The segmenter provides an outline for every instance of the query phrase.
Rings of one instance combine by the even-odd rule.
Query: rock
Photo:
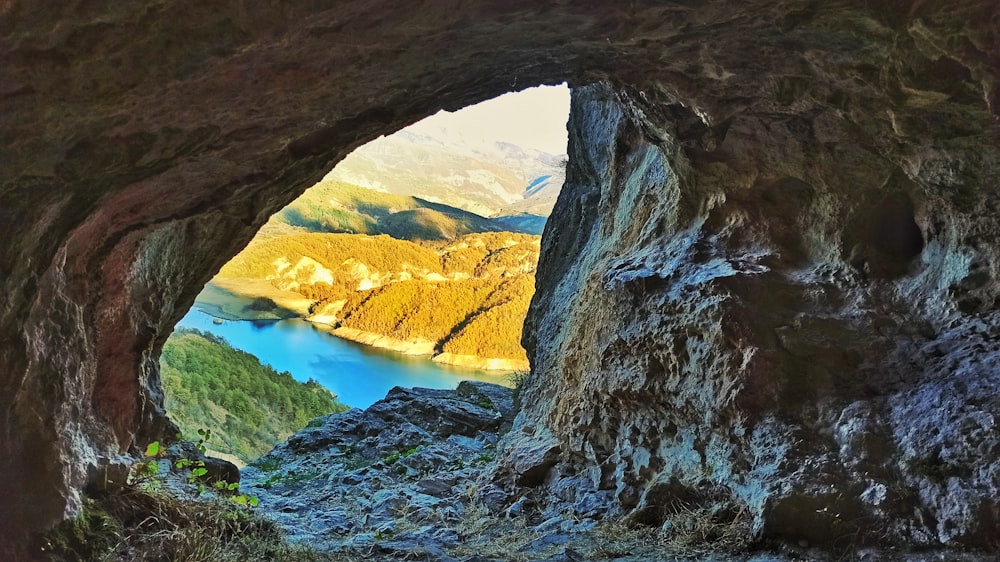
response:
[[[436,428],[455,428],[454,412],[485,411],[458,398],[456,391],[392,390],[386,398],[365,410],[355,410],[326,417],[322,422],[299,432],[244,471],[244,491],[260,498],[260,512],[277,515],[276,520],[293,537],[330,550],[376,548],[409,557],[444,555],[444,544],[453,545],[465,513],[476,497],[471,491],[484,476],[485,457],[494,454],[497,436],[477,429],[471,437]],[[417,537],[397,530],[415,526],[427,527]],[[387,420],[393,420],[399,430],[369,431],[363,428],[394,427]],[[483,417],[495,428],[495,412]],[[507,492],[495,487],[500,501],[505,501]],[[432,534],[435,539],[429,543],[422,541]],[[426,431],[416,424],[421,423],[431,431]]]
[[[508,449],[507,454],[512,456],[511,467],[516,475],[517,485],[530,487],[539,485],[548,474],[549,469],[556,464],[561,448],[559,442],[553,439],[535,438],[531,439],[523,438],[511,443],[511,449]]]
[[[417,489],[422,493],[436,497],[441,497],[446,494],[450,494],[453,486],[457,485],[457,479],[452,478],[446,479],[438,477],[436,478],[429,478],[418,481],[416,484]]]
[[[499,428],[501,416],[496,410],[486,408],[458,399],[453,392],[418,388],[410,389],[396,387],[387,394],[386,398],[372,405],[367,411],[391,423],[399,423],[405,420],[432,434],[439,436],[459,435],[472,436],[481,431],[495,431]]]
[[[157,359],[163,343],[205,282],[280,208],[321,177],[353,147],[445,108],[459,108],[520,87],[568,80],[574,87],[567,184],[546,227],[535,295],[523,337],[533,370],[519,396],[523,407],[503,446],[517,452],[521,436],[541,435],[555,443],[519,470],[515,453],[499,453],[495,480],[513,491],[522,479],[544,497],[548,471],[575,470],[614,495],[617,512],[654,507],[647,485],[673,477],[690,490],[706,479],[744,509],[767,538],[795,543],[808,527],[769,524],[770,515],[794,523],[834,485],[867,523],[855,525],[874,541],[941,547],[993,547],[997,534],[995,422],[1000,406],[983,388],[996,388],[996,303],[1000,296],[996,178],[1000,176],[1000,57],[996,1],[811,3],[753,1],[688,4],[558,2],[544,8],[523,2],[409,3],[349,2],[335,9],[313,2],[214,4],[193,11],[174,3],[1,4],[3,135],[0,139],[0,421],[0,559],[31,559],[26,538],[81,510],[80,490],[99,473],[150,442],[177,433],[165,416]],[[456,398],[445,414],[410,421],[431,434],[472,434],[493,426],[489,410]],[[317,431],[296,444],[334,459],[342,443]],[[873,478],[888,490],[879,506],[859,500]],[[391,399],[420,412],[433,397],[416,393]],[[864,475],[881,455],[886,474]]]
[[[514,501],[506,510],[506,516],[509,518],[518,518],[524,516],[531,504],[530,500],[524,497],[521,497]]]
[[[380,435],[386,428],[386,424],[377,417],[367,416],[361,409],[352,409],[347,412],[330,415],[315,421],[321,422],[319,426],[307,428],[290,437],[288,441],[289,448],[298,453],[306,453],[334,447],[341,447],[352,444],[367,437]]]
[[[193,468],[205,468],[207,472],[204,477],[204,485],[210,486],[217,482],[239,483],[241,478],[240,470],[232,463],[223,459],[207,456],[198,449],[194,443],[183,441],[179,441],[166,449],[165,457],[168,461],[166,469],[178,471],[185,477]],[[177,462],[182,459],[204,464],[200,467],[193,465],[188,468],[181,469],[176,466]]]
[[[456,396],[486,409],[497,411],[505,421],[512,422],[514,417],[513,397],[510,389],[499,385],[476,381],[461,381],[456,390]]]
[[[970,545],[986,549],[998,531],[994,419],[1000,418],[1000,404],[982,394],[993,381],[1000,344],[986,339],[997,332],[997,312],[970,301],[955,284],[976,269],[979,280],[996,278],[998,260],[941,233],[942,224],[993,224],[945,194],[946,176],[916,171],[964,150],[912,153],[914,165],[876,165],[879,149],[851,148],[859,167],[840,168],[835,183],[819,178],[809,166],[769,167],[766,145],[800,134],[786,128],[769,140],[757,134],[758,115],[735,115],[722,138],[710,132],[717,121],[679,106],[668,126],[655,116],[650,90],[624,91],[599,85],[574,91],[567,182],[549,224],[575,224],[573,232],[551,227],[543,238],[536,293],[525,327],[525,344],[534,369],[521,392],[525,406],[502,443],[494,480],[504,487],[533,486],[557,514],[581,505],[662,526],[664,513],[676,502],[694,501],[749,515],[750,529],[772,539],[830,546],[848,536],[907,545]],[[801,138],[852,138],[841,118],[806,117]],[[835,231],[845,250],[838,254],[819,233]],[[960,265],[967,251],[978,256],[976,267]],[[986,169],[1000,170],[1000,155],[991,153]],[[694,161],[675,158],[678,150]]]
[[[521,548],[521,552],[544,552],[556,547],[567,544],[570,540],[567,534],[564,534],[558,531],[559,526],[564,522],[560,519],[552,519],[539,526],[538,530],[546,533]]]

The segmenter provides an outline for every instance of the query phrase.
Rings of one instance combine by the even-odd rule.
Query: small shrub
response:
[[[509,375],[509,379],[512,387],[512,392],[513,408],[515,413],[520,411],[522,403],[522,393],[524,386],[530,375],[530,371],[517,371]]]
[[[251,465],[266,473],[271,473],[277,471],[281,466],[281,462],[277,459],[273,457],[260,457],[253,463]]]

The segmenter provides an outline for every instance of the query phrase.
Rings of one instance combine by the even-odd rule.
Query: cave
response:
[[[518,88],[566,82],[573,88],[567,181],[546,230],[525,344],[534,370],[494,475],[504,490],[541,489],[572,504],[596,506],[589,517],[629,517],[655,525],[672,497],[716,503],[749,513],[756,536],[776,540],[997,550],[1000,527],[999,339],[996,177],[1000,177],[1000,5],[980,0],[944,4],[902,0],[830,4],[810,2],[486,2],[404,4],[358,1],[211,4],[78,2],[52,7],[14,0],[1,3],[3,133],[0,142],[0,287],[0,558],[31,558],[31,537],[78,511],[83,487],[131,463],[141,446],[171,430],[163,412],[157,360],[165,339],[209,277],[242,248],[269,216],[305,190],[355,147],[438,111],[463,107]]]

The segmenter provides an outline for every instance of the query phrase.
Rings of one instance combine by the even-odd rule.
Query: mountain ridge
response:
[[[497,217],[525,213],[546,216],[550,213],[564,181],[566,156],[548,153],[507,142],[486,142],[469,139],[449,130],[433,135],[426,131],[417,132],[404,129],[390,136],[381,137],[357,149],[341,162],[324,179],[344,182],[387,193],[412,195],[427,201],[442,203],[489,217]],[[529,189],[544,175],[552,180],[535,190]]]

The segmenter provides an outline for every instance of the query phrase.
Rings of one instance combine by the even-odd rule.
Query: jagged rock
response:
[[[168,447],[165,452],[165,458],[171,468],[176,466],[177,461],[184,459],[190,461],[204,463],[201,467],[207,470],[204,479],[206,484],[211,485],[217,482],[240,483],[240,475],[239,468],[231,462],[214,457],[207,456],[199,450],[194,443],[187,441],[180,441]]]
[[[475,381],[461,381],[456,390],[457,396],[487,409],[498,411],[505,422],[512,422],[515,414],[512,394],[505,391],[499,391],[496,385]]]
[[[397,427],[409,423],[437,436],[463,435],[471,436],[481,431],[495,431],[499,428],[502,414],[492,402],[483,402],[484,406],[470,400],[479,400],[480,394],[473,394],[460,400],[455,392],[430,389],[393,387],[385,398],[372,405],[367,412],[376,416]]]
[[[498,404],[510,404],[511,389],[485,383],[477,385],[477,393],[421,389],[391,389],[386,398],[363,410],[353,410],[320,418],[244,470],[243,491],[259,498],[261,511],[276,514],[276,519],[294,538],[330,549],[362,549],[376,546],[419,556],[454,542],[456,530],[450,526],[461,520],[474,496],[470,491],[477,480],[485,477],[482,467],[494,459],[498,438],[488,431],[497,429],[500,410],[487,410],[478,398],[491,395]],[[420,549],[411,536],[397,533],[398,525],[422,527]],[[372,435],[368,429],[384,426],[384,431]],[[418,442],[406,438],[407,434],[419,436]],[[454,434],[457,429],[472,436]],[[398,428],[412,428],[409,433]]]
[[[516,475],[517,485],[529,487],[540,485],[547,476],[549,471],[557,462],[561,448],[559,442],[553,438],[528,438],[522,437],[517,440],[516,456],[511,461],[511,467]]]
[[[176,431],[163,416],[157,357],[167,336],[205,283],[273,213],[321,177],[353,147],[442,109],[461,107],[519,87],[569,80],[575,90],[567,184],[546,227],[536,293],[524,334],[533,369],[496,475],[516,495],[514,463],[524,428],[552,436],[561,452],[549,471],[587,475],[594,490],[614,493],[614,509],[626,513],[646,504],[647,485],[673,475],[694,491],[702,479],[729,488],[732,505],[752,514],[754,530],[791,543],[826,526],[831,512],[865,514],[858,530],[876,542],[997,548],[996,423],[1000,407],[984,388],[996,388],[998,270],[996,177],[1000,177],[1000,44],[996,1],[740,2],[551,2],[384,3],[371,1],[208,4],[195,9],[172,2],[64,3],[58,6],[15,0],[0,4],[4,132],[0,139],[0,426],[0,559],[27,559],[31,535],[80,509],[79,489],[146,443]],[[769,513],[799,513],[796,527],[768,523]],[[880,474],[863,474],[884,453]],[[324,450],[319,434],[300,444]],[[478,415],[462,406],[460,426]],[[876,440],[850,434],[873,430]]]
[[[537,293],[528,318],[525,341],[536,368],[523,391],[526,406],[505,441],[495,481],[537,486],[554,513],[585,504],[651,524],[666,525],[675,503],[711,504],[752,517],[752,531],[766,536],[826,545],[850,540],[995,549],[1000,531],[997,449],[1000,403],[986,396],[997,385],[998,313],[959,302],[967,296],[955,286],[974,271],[963,260],[972,250],[942,229],[941,213],[960,213],[935,179],[911,171],[945,155],[911,154],[917,161],[875,164],[880,150],[855,146],[856,166],[843,167],[832,180],[796,157],[771,170],[764,154],[798,133],[754,128],[758,117],[742,116],[728,125],[725,139],[709,148],[659,142],[664,124],[648,101],[650,95],[597,86],[575,92],[570,125],[571,161],[566,184],[552,221],[580,225],[572,234],[552,227],[544,238]],[[1000,171],[1000,156],[992,150],[979,169]],[[962,228],[993,222],[984,215],[963,215]],[[587,485],[566,486],[562,474],[577,474]],[[816,108],[812,127],[823,121],[824,109]],[[712,166],[698,167],[697,158],[710,158]],[[822,133],[813,127],[798,142]],[[692,115],[703,127],[715,121]],[[875,206],[862,209],[852,203],[863,200]],[[868,245],[859,259],[853,245]],[[848,225],[833,241],[826,235]],[[876,168],[883,179],[870,180]]]

